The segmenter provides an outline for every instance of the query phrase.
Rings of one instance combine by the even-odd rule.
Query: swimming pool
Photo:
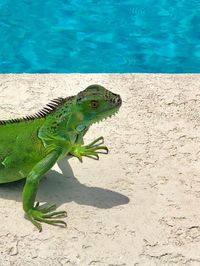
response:
[[[200,0],[194,0],[189,1],[183,0],[126,0],[122,1],[110,0],[99,1],[89,0],[74,0],[70,1],[62,0],[47,1],[39,0],[34,1],[24,0],[1,0],[0,7],[0,73],[76,73],[123,72],[170,73],[198,73],[200,68]]]

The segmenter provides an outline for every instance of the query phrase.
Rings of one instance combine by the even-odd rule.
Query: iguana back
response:
[[[36,113],[31,115],[21,118],[9,120],[0,120],[0,183],[6,183],[15,181],[26,177],[33,167],[35,165],[42,159],[46,156],[47,152],[41,139],[38,135],[39,130],[45,123],[48,124],[52,122],[51,116],[55,114],[57,110],[65,102],[68,106],[71,96],[66,98],[58,98],[53,100],[49,103],[42,109]]]
[[[13,122],[0,125],[0,183],[6,183],[21,179],[25,177],[30,171],[36,163],[42,159],[45,155],[45,150],[41,140],[38,138],[37,134],[38,130],[43,123],[45,118],[39,118],[41,119],[23,121],[17,122]]]

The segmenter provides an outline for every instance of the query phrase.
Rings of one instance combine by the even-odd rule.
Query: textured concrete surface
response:
[[[58,203],[58,209],[67,210],[68,214],[66,221],[69,227],[65,229],[47,225],[43,225],[43,232],[39,233],[23,216],[21,197],[23,182],[0,186],[0,265],[18,265],[31,266],[38,265],[49,266],[66,265],[97,266],[184,265],[189,266],[200,265],[200,75],[133,75],[0,75],[0,101],[1,119],[13,118],[32,113],[38,110],[50,100],[60,96],[67,96],[75,94],[90,84],[99,83],[122,96],[123,104],[117,115],[92,127],[86,137],[86,142],[103,135],[106,143],[110,150],[110,154],[101,156],[100,161],[96,161],[86,158],[82,164],[75,158],[61,161],[42,181],[37,197],[41,202]]]

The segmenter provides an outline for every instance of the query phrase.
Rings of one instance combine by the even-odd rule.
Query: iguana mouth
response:
[[[117,104],[113,107],[102,114],[100,114],[97,116],[96,117],[94,122],[92,123],[100,123],[98,122],[103,121],[107,119],[107,118],[111,118],[111,117],[116,115],[117,114],[122,103],[121,97],[119,96],[120,97],[116,100],[117,102]],[[119,99],[121,100],[118,100]]]
[[[114,98],[110,99],[110,103],[111,102],[115,105],[113,106],[109,109],[109,110],[104,113],[102,119],[101,119],[97,122],[107,119],[109,116],[109,118],[117,114],[115,113],[118,113],[119,109],[122,104],[122,100],[120,96],[120,95],[115,94],[117,95]]]

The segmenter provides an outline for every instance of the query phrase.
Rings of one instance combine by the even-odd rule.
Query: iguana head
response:
[[[122,103],[122,101],[120,95],[115,94],[101,86],[96,84],[88,87],[85,90],[78,93],[75,100],[78,113],[82,119],[83,124],[87,126],[99,121],[100,121],[105,118],[109,117],[116,113],[119,109]]]

